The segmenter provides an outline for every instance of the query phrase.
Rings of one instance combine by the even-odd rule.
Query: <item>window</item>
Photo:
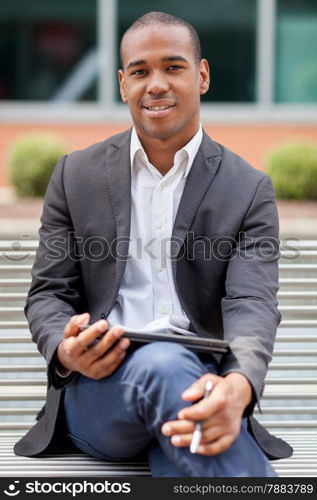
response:
[[[121,105],[116,69],[120,66],[118,44],[125,30],[139,17],[152,10],[164,11],[186,20],[195,27],[201,40],[202,56],[208,60],[211,70],[211,86],[207,94],[202,97],[204,113],[209,113],[210,104],[214,104],[212,117],[227,120],[234,115],[244,119],[266,117],[269,113],[277,119],[282,119],[281,113],[293,113],[294,120],[303,119],[316,123],[317,96],[317,0],[176,0],[60,0],[3,0],[0,4],[0,90],[1,116],[12,120],[20,111],[23,117],[37,115],[51,119],[51,111],[63,121],[72,120],[76,116],[105,118],[128,119],[128,108]],[[72,107],[54,106],[58,102],[73,103]]]
[[[175,3],[168,0],[160,0],[159,5],[157,0],[135,0],[131,2],[127,0],[118,0],[118,40],[120,40],[125,30],[140,16],[152,10],[160,10],[180,17],[195,27],[201,40],[202,50],[202,56],[208,60],[211,68],[211,88],[203,100],[217,102],[251,102],[255,100],[255,66],[256,44],[256,16],[257,0],[211,0],[183,0]]]
[[[0,3],[0,100],[60,101],[95,100],[96,96],[97,55],[96,46],[96,0],[33,0],[29,2],[22,0],[12,0]]]
[[[295,102],[302,103],[317,102],[317,4],[316,0],[279,0],[277,4],[276,57],[276,79],[275,98],[277,102]]]

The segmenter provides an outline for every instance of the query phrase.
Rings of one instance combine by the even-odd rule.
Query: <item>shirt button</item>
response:
[[[160,229],[162,229],[164,226],[164,224],[157,224],[157,228]]]
[[[160,185],[160,187],[164,187],[166,185],[166,181],[162,181]]]

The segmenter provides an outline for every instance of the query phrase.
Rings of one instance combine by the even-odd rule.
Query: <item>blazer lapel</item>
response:
[[[116,251],[116,291],[114,297],[114,301],[124,273],[128,254],[130,233],[131,213],[131,177],[130,154],[130,143],[131,129],[126,132],[114,137],[108,149],[106,164],[107,185],[116,229],[116,243],[115,247]]]
[[[174,279],[176,270],[176,258],[186,237],[201,202],[214,178],[219,166],[221,158],[221,150],[219,146],[207,136],[204,131],[203,139],[188,176],[176,217],[173,230],[171,245],[171,251]]]

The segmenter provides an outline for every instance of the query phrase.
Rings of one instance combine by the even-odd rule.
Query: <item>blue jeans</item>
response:
[[[176,419],[179,410],[189,404],[182,400],[181,393],[205,373],[217,373],[217,363],[210,354],[198,355],[177,344],[165,342],[155,342],[140,347],[128,354],[121,366],[111,375],[98,381],[80,375],[66,388],[64,402],[66,421],[70,438],[79,449],[95,457],[110,460],[126,460],[146,452],[153,477],[273,477],[277,475],[265,455],[247,431],[245,419],[242,422],[241,431],[238,437],[228,450],[216,456],[204,456],[190,453],[189,448],[176,448],[170,443],[170,439],[162,434],[161,427],[164,422]]]

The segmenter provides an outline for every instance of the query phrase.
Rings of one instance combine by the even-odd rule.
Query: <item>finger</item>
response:
[[[90,316],[89,313],[84,313],[80,315],[76,315],[72,316],[70,320],[66,325],[64,329],[64,338],[66,338],[70,336],[77,335],[80,331],[80,325],[90,322],[89,321]]]
[[[105,320],[101,320],[95,323],[83,332],[81,332],[76,335],[69,336],[66,340],[68,341],[72,339],[71,350],[71,355],[77,357],[81,355],[88,350],[88,346],[91,341],[100,335],[107,327],[107,323]]]
[[[218,398],[206,399],[202,400],[198,403],[188,408],[183,408],[177,415],[179,419],[193,420],[194,422],[203,421],[207,419],[214,418],[223,408],[225,403],[222,395]]]
[[[201,444],[208,444],[213,442],[218,439],[222,436],[228,433],[228,431],[220,422],[219,424],[211,426],[210,425],[207,429],[203,429],[201,439]]]
[[[173,435],[171,438],[171,443],[176,447],[188,447],[190,446],[193,434],[191,433],[187,434],[177,435]]]
[[[162,427],[162,433],[166,436],[172,436],[172,443],[176,446],[190,446],[190,445],[195,427],[194,423],[190,421],[173,421],[165,423]],[[209,426],[206,430],[202,429],[201,443],[209,443],[215,440],[220,438],[226,431],[220,423],[215,426],[210,426],[210,422],[208,422]],[[178,436],[176,440],[176,436]]]
[[[112,344],[101,351],[96,351],[95,348],[88,349],[82,356],[86,358],[91,364],[101,360],[105,363],[109,363],[110,364],[120,356],[122,352],[126,352],[127,348],[129,347],[130,343],[129,339],[125,338],[120,340],[117,344],[113,346]]]
[[[179,447],[190,447],[192,440],[193,436],[193,432],[185,434],[176,434],[171,437],[171,442],[174,446]],[[210,444],[210,440],[207,440],[205,435],[203,432],[201,438],[201,444],[203,445],[207,444],[206,445]],[[220,439],[220,437],[224,434],[219,429],[217,433],[215,433],[215,438],[211,441],[215,441],[216,439]]]
[[[211,380],[213,382],[213,386],[220,382],[219,381],[220,377],[216,375],[209,373],[207,373],[201,377],[189,387],[182,393],[182,398],[187,401],[194,401],[203,397],[204,396],[205,388],[207,381]]]
[[[97,338],[101,336],[107,331],[108,327],[108,322],[105,320],[100,320],[87,327],[85,330],[81,331],[77,337],[78,348],[82,352],[86,351],[89,347]]]
[[[215,441],[211,443],[205,444],[201,444],[198,446],[197,453],[203,455],[214,456],[224,452],[225,451],[231,446],[234,441],[234,437],[231,435],[226,434],[221,437]]]
[[[174,421],[171,421],[164,423],[161,429],[162,433],[166,436],[171,436],[175,434],[181,434],[192,433],[194,430],[194,424],[192,421],[188,420],[178,420]]]
[[[93,352],[93,348],[89,349],[81,355],[85,359],[89,363],[95,367],[102,366],[106,367],[108,364],[109,366],[119,358],[120,358],[123,352],[126,352],[126,350],[130,344],[130,340],[125,338],[120,340],[116,345],[110,348],[100,357],[99,353]]]
[[[200,421],[208,419],[215,416],[218,413],[224,409],[227,402],[225,395],[220,390],[218,391],[215,389],[210,395],[210,396],[201,400],[197,403],[187,407],[181,409],[177,415],[179,419],[187,419],[196,421]]]
[[[105,355],[106,352],[114,348],[114,344],[118,343],[118,348],[125,349],[130,346],[130,342],[128,338],[122,339],[119,343],[118,341],[122,336],[124,332],[122,328],[118,326],[114,326],[97,342],[91,347],[88,350],[89,355],[93,358],[99,358]]]
[[[110,352],[112,353],[99,360],[92,365],[92,370],[93,378],[100,379],[109,375],[115,371],[123,361],[126,355],[126,351],[121,351],[116,353]]]

